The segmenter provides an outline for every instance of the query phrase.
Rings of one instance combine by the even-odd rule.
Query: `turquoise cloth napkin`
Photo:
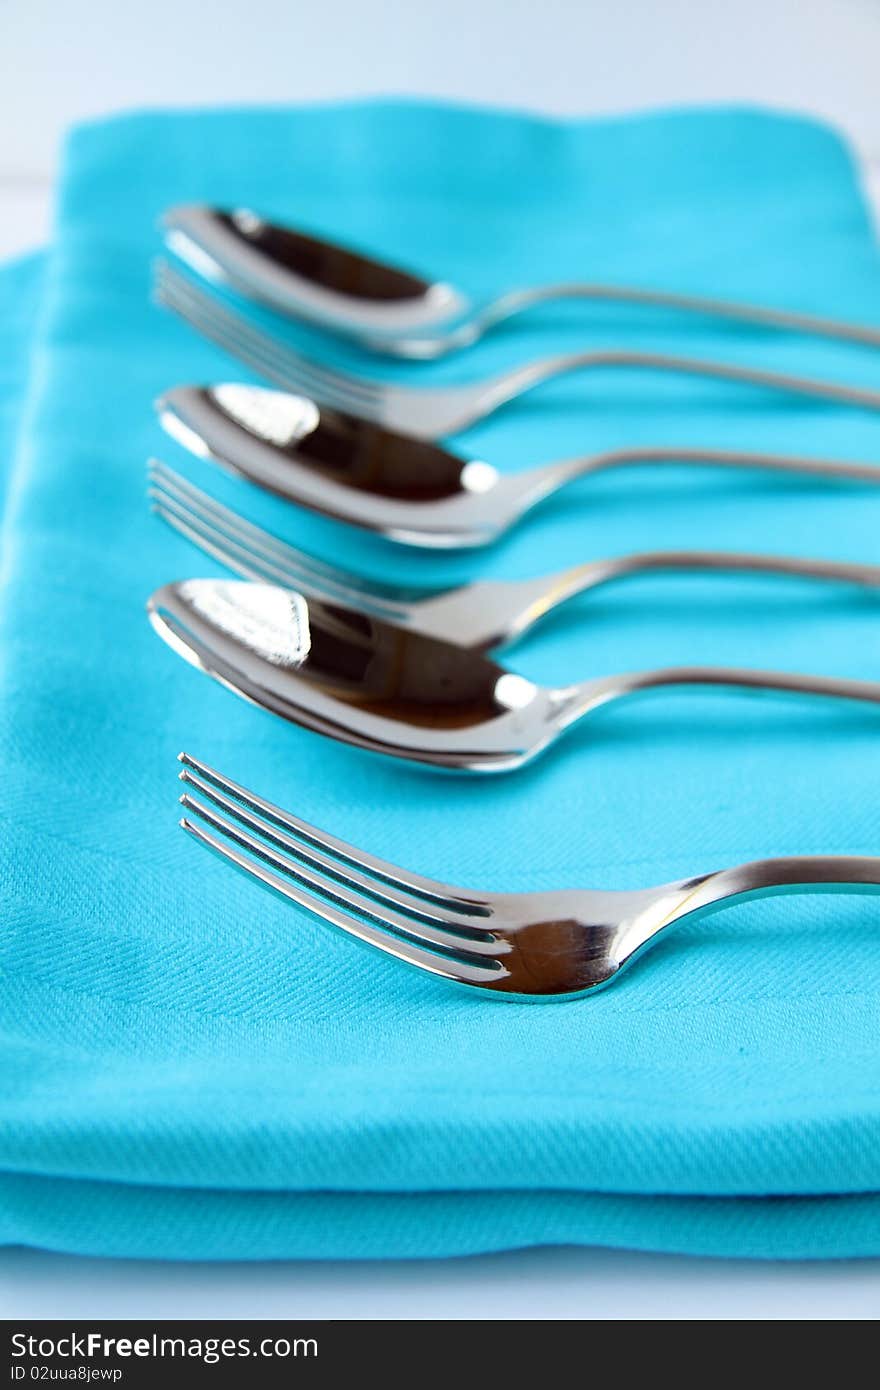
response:
[[[759,111],[719,109],[569,125],[498,113],[397,102],[288,110],[138,115],[77,129],[69,145],[10,503],[0,624],[3,817],[0,1006],[0,1240],[90,1253],[191,1258],[438,1256],[563,1241],[770,1258],[880,1254],[880,937],[877,904],[866,898],[792,898],[745,906],[673,935],[605,994],[544,1009],[483,999],[398,967],[265,894],[197,849],[176,827],[176,753],[183,747],[310,820],[426,874],[483,888],[635,887],[775,853],[880,851],[877,719],[869,712],[775,699],[658,695],[586,726],[517,776],[475,781],[424,775],[322,739],[249,707],[181,662],[148,629],[143,602],[160,582],[218,570],[147,513],[142,464],[156,452],[250,516],[326,557],[394,579],[528,574],[607,553],[700,545],[877,560],[880,493],[695,471],[629,470],[569,489],[492,552],[473,558],[411,555],[258,494],[163,440],[150,400],[171,383],[242,378],[245,372],[148,302],[158,214],[174,201],[238,202],[444,275],[479,293],[517,283],[591,277],[725,294],[880,322],[880,259],[848,149],[820,124]],[[880,678],[877,601],[845,590],[758,580],[637,580],[571,605],[505,659],[545,683],[681,661],[740,663]],[[709,383],[608,372],[548,386],[457,441],[503,468],[639,441],[761,448],[869,459],[880,457],[880,417]],[[460,380],[560,345],[640,344],[878,384],[880,363],[866,350],[580,306],[548,312],[419,377]],[[322,341],[325,355],[355,362],[356,352]]]
[[[45,254],[38,252],[16,259],[0,268],[0,519],[5,514],[6,500],[11,481],[29,370],[32,362],[31,345],[37,321],[45,264]]]

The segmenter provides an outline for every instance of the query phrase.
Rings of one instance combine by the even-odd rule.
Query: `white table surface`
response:
[[[419,93],[567,114],[586,114],[705,101],[756,101],[819,114],[848,131],[864,161],[866,184],[880,215],[880,5],[871,0],[644,0],[453,0],[387,0],[381,8],[354,0],[214,0],[153,0],[149,6],[123,7],[114,0],[82,0],[64,8],[54,0],[1,0],[0,46],[6,58],[0,101],[0,257],[44,243],[51,222],[51,185],[60,134],[71,121],[130,106],[312,100],[373,93]],[[726,1262],[598,1250],[550,1249],[442,1262],[191,1264],[87,1259],[26,1250],[0,1250],[0,1316],[8,1318],[335,1318],[872,1319],[880,1315],[880,1261],[809,1264]]]

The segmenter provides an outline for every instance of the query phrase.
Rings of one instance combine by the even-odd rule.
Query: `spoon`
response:
[[[582,299],[658,308],[790,332],[880,346],[880,329],[798,312],[657,290],[593,283],[573,283],[513,289],[482,305],[473,305],[462,291],[444,281],[433,281],[331,242],[267,220],[246,207],[224,210],[204,205],[181,205],[168,210],[163,219],[166,246],[206,279],[223,281],[280,312],[319,325],[379,353],[398,358],[432,360],[474,344],[493,328],[536,306],[556,300]]]
[[[707,667],[671,668],[604,677],[561,688],[544,688],[500,666],[482,653],[413,631],[337,603],[325,603],[273,585],[236,580],[192,579],[166,585],[151,596],[147,611],[156,632],[180,655],[246,699],[286,719],[346,743],[422,765],[482,773],[512,771],[531,760],[580,719],[625,696],[662,687],[717,687],[786,692],[847,699],[880,705],[880,683],[787,673]]]
[[[413,546],[433,548],[477,547],[493,542],[544,499],[576,479],[623,466],[699,464],[722,468],[750,469],[880,485],[880,467],[822,459],[718,449],[639,446],[552,462],[513,475],[503,475],[487,462],[465,459],[440,445],[402,435],[380,425],[318,405],[310,399],[261,387],[226,382],[213,387],[181,386],[168,391],[155,403],[161,424],[171,436],[199,457],[206,457],[289,501]]]

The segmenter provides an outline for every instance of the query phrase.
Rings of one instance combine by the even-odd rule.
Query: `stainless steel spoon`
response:
[[[196,331],[254,369],[274,385],[309,396],[323,406],[343,411],[415,438],[433,440],[462,430],[551,381],[574,373],[615,372],[622,369],[711,380],[876,411],[880,409],[880,389],[696,357],[682,357],[665,353],[610,349],[570,352],[531,359],[505,370],[455,385],[420,386],[386,381],[315,360],[254,325],[249,319],[164,263],[157,264],[154,290],[157,303],[177,314]]]
[[[173,207],[163,218],[166,246],[192,268],[209,279],[222,280],[282,313],[317,324],[381,354],[404,359],[436,359],[473,344],[492,329],[531,308],[557,300],[582,300],[648,307],[880,347],[880,329],[810,314],[656,290],[594,283],[571,283],[515,289],[479,306],[471,303],[462,291],[443,281],[432,281],[337,244],[267,220],[245,207],[225,210],[202,204]]]
[[[604,677],[561,688],[544,688],[498,665],[479,651],[470,650],[400,627],[341,604],[324,603],[280,587],[237,580],[193,579],[165,585],[149,599],[148,612],[155,630],[181,656],[250,701],[289,720],[343,742],[422,765],[482,773],[512,771],[534,758],[580,719],[623,697],[662,687],[723,687],[817,695],[880,705],[880,683],[777,672],[706,667],[680,667]]]
[[[161,423],[170,435],[198,456],[208,457],[262,487],[300,505],[410,545],[435,548],[477,547],[493,542],[536,505],[574,480],[629,465],[704,465],[725,469],[756,470],[880,486],[880,467],[842,461],[731,450],[640,446],[552,462],[515,474],[501,474],[488,462],[463,458],[440,445],[415,439],[339,411],[322,408],[310,399],[260,387],[227,383],[210,387],[180,386],[165,393],[155,404]]]

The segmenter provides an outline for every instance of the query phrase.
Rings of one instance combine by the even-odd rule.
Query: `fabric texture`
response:
[[[586,724],[526,771],[479,781],[425,774],[335,744],[255,710],[178,660],[149,630],[143,603],[161,582],[220,571],[147,512],[143,461],[156,453],[223,500],[317,554],[383,577],[441,582],[478,575],[527,576],[600,555],[669,547],[751,549],[876,561],[880,492],[693,469],[630,469],[568,488],[486,555],[414,555],[278,502],[186,455],[161,435],[150,401],[171,384],[252,378],[149,301],[161,210],[179,201],[240,204],[445,276],[477,295],[514,285],[588,277],[726,295],[880,323],[880,259],[848,148],[822,125],[769,112],[717,109],[567,125],[509,114],[392,101],[303,109],[135,115],[77,129],[69,144],[26,401],[20,370],[2,379],[5,438],[24,416],[5,521],[0,720],[3,831],[0,1009],[0,1240],[98,1254],[195,1258],[439,1256],[561,1241],[762,1257],[880,1255],[880,908],[872,898],[809,896],[750,904],[674,933],[604,994],[551,1008],[487,1000],[409,971],[262,892],[197,848],[176,828],[176,754],[182,747],[317,824],[417,871],[474,888],[639,887],[772,854],[880,852],[877,714],[777,697],[656,695]],[[762,580],[639,578],[568,606],[503,659],[546,685],[622,670],[686,662],[742,664],[880,679],[876,600],[845,589]],[[504,469],[637,442],[740,447],[870,460],[880,457],[878,416],[714,383],[609,370],[549,385],[454,442]],[[458,381],[567,346],[643,345],[878,385],[877,356],[867,350],[643,313],[570,305],[525,318],[460,358],[410,372],[424,381]],[[2,330],[8,361],[26,358],[28,316],[10,309]],[[289,326],[289,337],[345,364],[357,351]]]
[[[5,511],[6,496],[10,485],[29,372],[32,362],[31,346],[37,323],[45,264],[45,253],[38,252],[15,259],[0,268],[0,518]]]

